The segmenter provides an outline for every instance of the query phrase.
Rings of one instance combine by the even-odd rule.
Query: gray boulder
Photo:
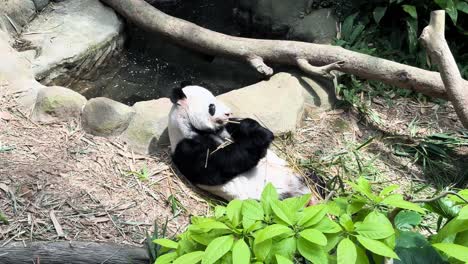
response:
[[[0,3],[0,28],[10,33],[16,34],[21,32],[23,26],[25,26],[34,16],[36,12],[35,3],[31,0],[2,0]]]
[[[128,106],[110,99],[102,97],[90,99],[83,109],[82,118],[82,124],[84,129],[89,133],[100,136],[111,136],[118,135],[124,131],[128,126],[132,117],[134,116],[135,110]]]
[[[127,129],[122,133],[121,138],[135,151],[141,153],[150,154],[157,150],[159,146],[168,144],[169,143],[167,135],[168,115],[171,108],[172,104],[168,98],[163,98],[155,100],[138,102],[132,107],[136,113],[132,119]]]
[[[123,24],[113,10],[96,0],[74,0],[61,2],[48,6],[25,28],[24,33],[21,37],[32,44],[38,52],[31,66],[36,78],[46,85],[57,85],[69,87],[77,76],[87,78],[91,75],[96,74],[95,70],[99,65],[103,65],[123,44]],[[28,32],[39,32],[35,34],[28,34]]]
[[[86,103],[86,98],[78,93],[66,88],[57,86],[50,87],[47,87],[40,89],[37,95],[36,103],[33,111],[32,120],[46,123],[67,120],[74,118],[79,118],[83,108]]]

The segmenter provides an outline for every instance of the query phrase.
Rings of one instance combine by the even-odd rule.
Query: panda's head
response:
[[[191,85],[183,88],[177,88],[172,91],[171,100],[173,104],[174,104],[170,114],[169,125],[169,129],[176,130],[169,133],[174,138],[171,138],[171,143],[178,141],[182,138],[189,138],[198,133],[216,133],[224,128],[232,114],[230,109],[221,102],[217,100],[213,94],[208,90],[199,86]]]

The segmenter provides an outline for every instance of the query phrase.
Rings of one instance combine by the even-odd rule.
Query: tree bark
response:
[[[342,72],[353,74],[366,79],[377,80],[392,85],[413,90],[429,96],[447,99],[447,95],[442,81],[438,73],[347,50],[340,47],[292,41],[252,39],[231,36],[212,31],[183,20],[168,15],[151,6],[143,0],[100,0],[107,4],[124,17],[138,26],[152,32],[158,33],[172,41],[178,44],[210,55],[226,57],[247,62],[261,73],[268,76],[274,72],[265,62],[297,66],[308,73],[316,74],[324,76],[332,70],[338,70]],[[463,86],[468,90],[468,82],[463,80]]]
[[[146,248],[121,245],[109,243],[81,242],[62,241],[60,242],[37,242],[27,243],[24,245],[20,242],[14,242],[0,248],[0,263],[5,264],[28,264],[32,263],[55,264],[71,263],[78,264],[96,264],[100,263],[117,264],[125,264],[129,263],[138,264],[149,264],[149,257]]]
[[[441,77],[445,87],[448,97],[452,103],[459,118],[465,128],[468,128],[468,87],[465,86],[465,82],[462,78],[454,58],[446,41],[444,36],[445,24],[445,10],[432,11],[429,25],[425,27],[420,37],[421,42],[426,48],[432,61],[438,64]]]

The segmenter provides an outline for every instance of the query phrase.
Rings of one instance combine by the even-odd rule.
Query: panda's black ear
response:
[[[170,99],[173,104],[176,104],[178,101],[186,98],[186,96],[183,91],[182,88],[174,88],[172,91],[172,93]]]

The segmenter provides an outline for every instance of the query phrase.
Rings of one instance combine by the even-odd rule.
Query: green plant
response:
[[[150,174],[146,166],[144,166],[138,171],[129,171],[127,172],[128,174],[136,176],[140,181],[147,181],[151,175]]]
[[[428,239],[415,231],[421,220],[421,215],[427,211],[414,203],[405,200],[401,194],[396,194],[397,186],[389,186],[376,193],[372,190],[370,183],[362,177],[355,182],[347,182],[351,192],[337,198],[306,208],[310,195],[279,200],[275,189],[270,183],[265,187],[260,200],[233,200],[226,206],[216,206],[213,217],[193,217],[191,224],[185,232],[179,235],[175,241],[163,237],[152,241],[161,246],[161,256],[156,259],[155,263],[182,263],[186,264],[197,263],[207,264],[218,263],[355,263],[383,263],[385,258],[392,258],[399,263],[429,263],[436,259],[448,259],[452,261],[464,261],[468,256],[468,247],[465,232],[468,228],[467,204],[458,215],[446,224],[434,238]],[[399,210],[404,210],[397,214],[393,223],[386,215]],[[416,261],[405,262],[408,258]],[[445,254],[440,256],[439,251]]]

